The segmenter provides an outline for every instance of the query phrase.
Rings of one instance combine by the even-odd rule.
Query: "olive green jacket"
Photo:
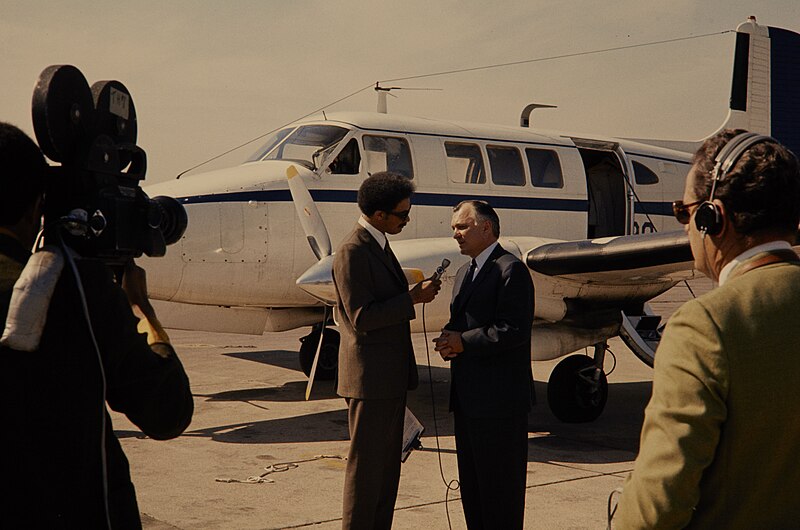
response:
[[[634,471],[626,480],[615,519],[615,528],[723,528],[728,529],[799,528],[800,516],[800,265],[783,262],[750,270],[701,297],[686,303],[671,317],[657,351],[652,396],[647,407]]]

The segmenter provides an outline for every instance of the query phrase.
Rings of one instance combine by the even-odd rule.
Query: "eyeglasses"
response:
[[[397,217],[401,220],[406,220],[409,218],[411,209],[406,209],[408,210],[400,211],[389,211],[385,213],[392,215],[393,215]]]
[[[678,222],[684,225],[688,224],[691,218],[692,213],[690,210],[691,207],[696,206],[706,201],[704,200],[699,200],[686,204],[681,200],[677,200],[672,203],[673,216],[676,218]]]

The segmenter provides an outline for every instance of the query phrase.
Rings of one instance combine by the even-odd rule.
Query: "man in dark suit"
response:
[[[338,319],[341,335],[337,393],[348,400],[348,416],[351,441],[345,479],[343,509],[343,529],[391,529],[400,473],[403,429],[407,390],[417,388],[418,376],[410,334],[410,320],[415,318],[414,304],[431,302],[440,289],[440,280],[420,282],[410,290],[404,274],[388,243],[386,234],[399,234],[410,219],[411,197],[415,187],[411,181],[397,174],[382,172],[365,179],[358,192],[358,204],[362,214],[353,232],[345,238],[334,257],[333,273],[337,296]]]
[[[461,252],[473,259],[457,271],[451,306],[451,319],[435,342],[442,359],[451,361],[451,381],[450,410],[454,412],[455,433],[462,504],[468,529],[523,529],[527,460],[527,417],[532,401],[532,374],[530,358],[531,332],[534,304],[534,290],[528,270],[522,262],[499,245],[499,218],[491,206],[483,201],[464,201],[454,208],[452,227]]]

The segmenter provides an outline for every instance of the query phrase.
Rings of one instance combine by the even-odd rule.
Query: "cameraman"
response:
[[[70,265],[65,263],[52,294],[39,346],[34,352],[20,351],[0,345],[2,365],[2,470],[6,485],[0,508],[0,520],[4,528],[141,528],[140,516],[126,458],[113,430],[106,406],[124,414],[148,436],[160,440],[178,437],[191,422],[193,404],[188,378],[147,298],[144,271],[131,262],[125,270],[122,289],[115,281],[111,269],[97,260],[76,260],[94,337],[86,320],[81,295]],[[13,288],[31,254],[30,250],[39,229],[47,164],[37,145],[17,127],[0,122],[0,322],[6,322]],[[130,307],[135,306],[144,317],[138,324]]]

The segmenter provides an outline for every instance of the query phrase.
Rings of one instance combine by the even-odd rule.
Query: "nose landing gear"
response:
[[[338,352],[340,339],[340,335],[336,330],[325,327],[324,330],[323,342],[316,370],[315,380],[333,380],[336,374],[338,363]],[[299,352],[299,359],[301,368],[306,376],[310,376],[317,347],[320,337],[322,325],[318,324],[312,327],[312,332],[301,338],[301,344]]]

